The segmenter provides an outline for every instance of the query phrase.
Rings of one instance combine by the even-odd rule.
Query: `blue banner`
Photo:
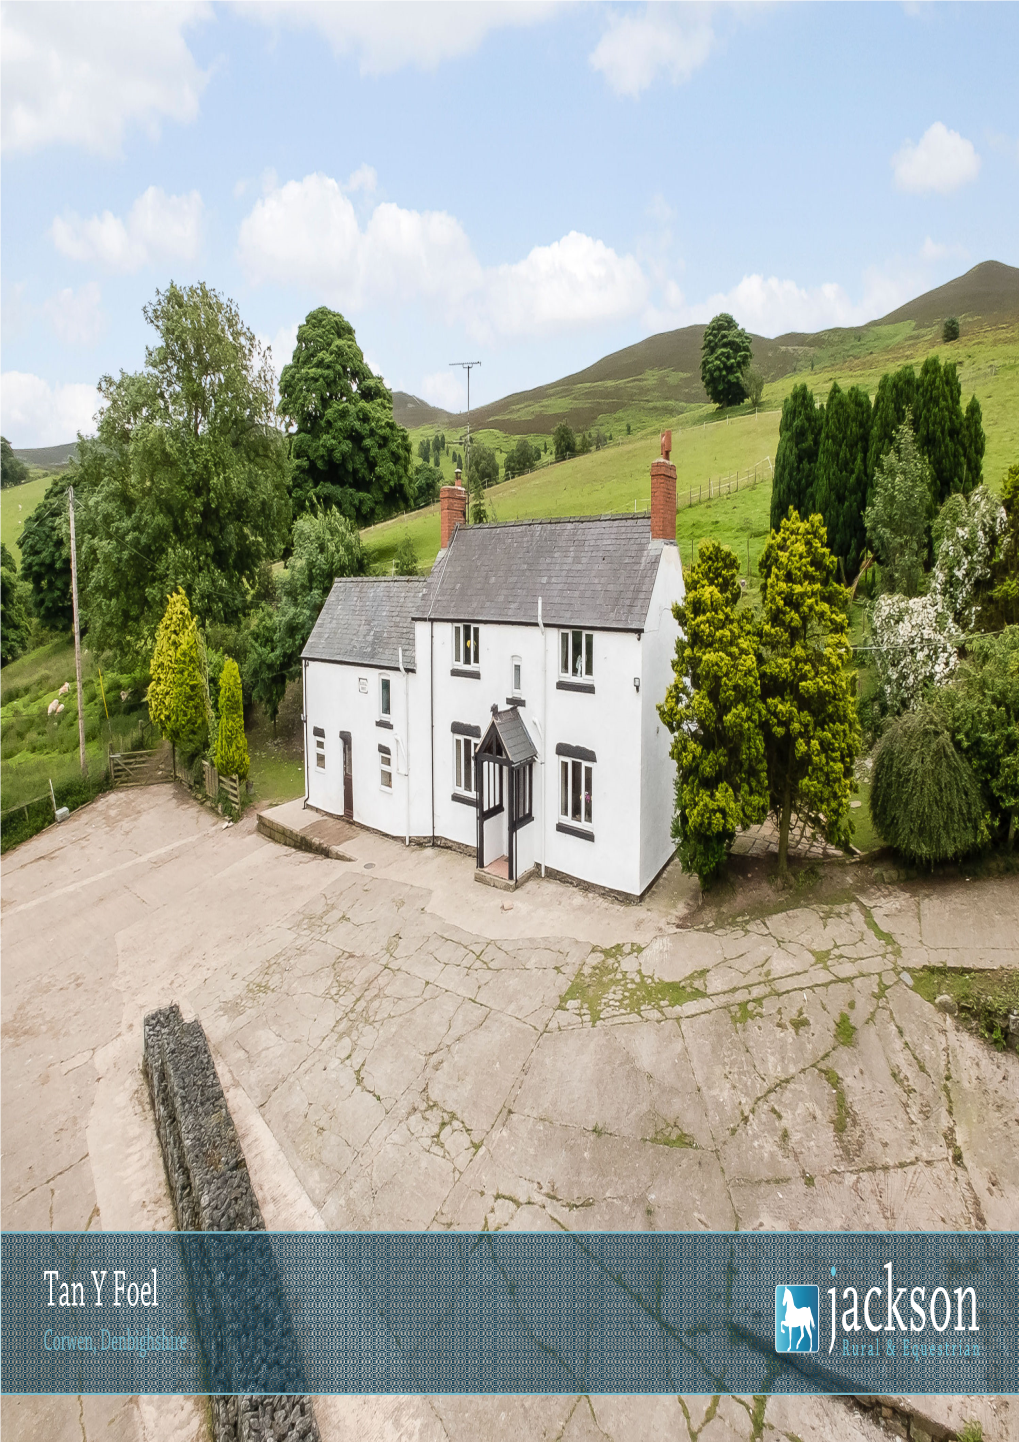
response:
[[[1018,1377],[1018,1239],[1015,1233],[501,1233],[2,1233],[2,1393],[73,1394],[700,1393],[1017,1394]]]

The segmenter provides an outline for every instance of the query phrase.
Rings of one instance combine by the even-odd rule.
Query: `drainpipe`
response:
[[[541,737],[542,747],[540,759],[541,801],[541,874],[544,879],[546,872],[546,788],[545,757],[547,745],[546,734],[547,682],[547,656],[546,633],[543,622],[542,607],[542,597],[539,595],[537,607],[537,620],[542,639],[542,716]]]
[[[409,757],[409,679],[402,660],[402,647],[398,647],[398,665],[404,680],[405,710],[405,729],[403,742],[405,757],[405,846],[409,846],[410,796]]]

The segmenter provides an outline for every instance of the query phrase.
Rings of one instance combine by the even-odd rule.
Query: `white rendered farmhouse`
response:
[[[429,577],[337,579],[303,653],[306,805],[408,841],[449,844],[474,854],[477,872],[513,885],[535,869],[639,897],[670,859],[674,769],[669,754],[670,736],[655,710],[670,681],[678,629],[671,607],[683,598],[684,582],[676,541],[676,476],[668,432],[652,469],[652,513],[465,526],[466,492],[458,485],[441,490],[441,549]]]

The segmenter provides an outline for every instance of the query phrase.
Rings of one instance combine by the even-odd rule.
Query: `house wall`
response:
[[[672,855],[675,848],[670,833],[674,807],[675,764],[669,754],[672,736],[659,718],[657,708],[673,678],[672,662],[680,629],[672,614],[672,604],[683,600],[684,590],[682,567],[677,547],[666,543],[650,603],[646,628],[641,641],[642,661],[640,891],[648,886]]]
[[[408,672],[410,706],[405,709],[405,678],[396,670],[308,660],[305,669],[305,746],[309,805],[333,814],[343,815],[344,797],[341,731],[351,732],[354,818],[359,823],[395,836],[430,834],[428,801],[428,736],[416,722],[415,691],[419,683],[416,673]],[[379,744],[390,746],[393,769],[392,791],[382,787]],[[379,680],[384,675],[390,678],[391,710],[388,726],[381,725]],[[325,770],[316,767],[316,725],[325,730]],[[408,744],[416,775],[408,810]],[[426,783],[425,806],[420,799],[420,776]]]
[[[379,668],[308,661],[306,668],[305,724],[309,804],[337,815],[344,811],[340,729],[352,732],[355,820],[391,835],[429,836],[434,835],[474,849],[477,840],[475,808],[454,799],[454,721],[487,730],[493,706],[505,709],[512,694],[512,658],[521,658],[521,716],[540,754],[534,765],[533,821],[518,833],[518,871],[536,863],[600,886],[638,895],[672,854],[669,832],[673,801],[673,764],[668,754],[670,738],[654,711],[672,677],[670,667],[677,630],[669,608],[684,592],[677,548],[666,545],[653,591],[647,633],[594,632],[594,693],[559,689],[559,632],[555,627],[521,626],[480,625],[479,677],[454,676],[452,622],[415,622],[416,671],[410,674],[409,716],[405,719],[403,681],[399,671],[386,671],[391,678],[393,731],[379,727]],[[595,751],[592,840],[558,831],[560,791],[559,742]],[[392,744],[395,765],[392,796],[379,787],[378,743]],[[486,823],[486,860],[502,852],[506,813]],[[326,729],[326,772],[315,769],[314,725]],[[413,779],[409,798],[406,773],[408,756]],[[430,697],[430,665],[434,665],[434,685]]]

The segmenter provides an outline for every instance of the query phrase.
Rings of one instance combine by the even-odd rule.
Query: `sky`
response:
[[[730,311],[744,327],[765,335],[865,322],[989,259],[1018,264],[1018,6],[1014,4],[535,4],[81,3],[7,3],[1,8],[0,427],[16,448],[57,444],[92,431],[100,375],[140,369],[154,336],[141,312],[159,288],[203,280],[233,300],[280,367],[290,359],[298,324],[320,304],[340,310],[353,325],[367,361],[392,387],[459,411],[465,404],[465,373],[449,362],[481,361],[470,382],[473,406],[567,375],[640,338]]]

